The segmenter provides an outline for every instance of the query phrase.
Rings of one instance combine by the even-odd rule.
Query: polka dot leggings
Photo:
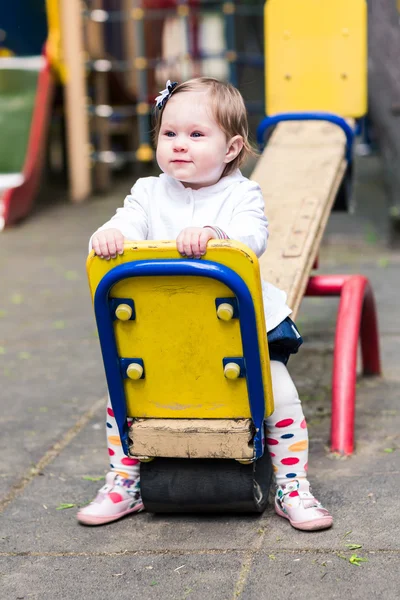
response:
[[[139,479],[140,469],[140,461],[126,456],[123,451],[118,428],[111,405],[110,397],[107,406],[107,419],[106,423],[108,451],[110,460],[110,465],[111,471],[115,472],[127,479],[134,480]],[[128,418],[128,426],[130,427],[132,420]]]
[[[283,485],[293,478],[307,478],[308,458],[308,433],[298,393],[286,367],[283,363],[276,361],[271,361],[271,370],[275,407],[274,413],[266,420],[267,434],[267,443],[270,453],[277,485]],[[116,422],[109,399],[107,409],[107,439],[111,470],[128,479],[137,479],[139,475],[140,464],[138,460],[127,457],[123,452]]]
[[[273,414],[266,420],[267,436],[266,440],[271,457],[274,472],[277,485],[283,485],[293,478],[307,478],[308,460],[308,432],[307,427],[298,393],[286,367],[283,363],[276,361],[270,361],[275,410]]]

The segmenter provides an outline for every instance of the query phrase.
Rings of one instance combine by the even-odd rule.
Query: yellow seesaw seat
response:
[[[141,436],[151,441],[152,456],[214,456],[238,458],[251,458],[251,414],[246,382],[246,378],[238,378],[223,365],[224,357],[243,357],[239,318],[230,318],[227,306],[216,308],[216,299],[232,298],[234,294],[225,284],[209,277],[160,275],[127,278],[114,285],[109,294],[112,298],[133,299],[136,318],[130,319],[128,306],[119,306],[120,316],[114,320],[114,331],[119,358],[138,357],[143,360],[145,377],[137,379],[137,372],[123,380],[128,416],[135,418],[133,435],[134,443],[133,456],[146,454],[140,444]],[[266,331],[258,259],[248,247],[238,242],[214,240],[209,243],[206,255],[199,262],[210,261],[229,267],[243,279],[251,294],[254,304],[264,392],[266,417],[273,412],[273,402]],[[181,259],[174,242],[148,242],[126,242],[123,255],[109,261],[102,260],[91,253],[88,258],[87,268],[92,298],[100,281],[112,269],[130,261]],[[235,447],[235,432],[245,436],[246,441],[240,453]],[[224,449],[220,433],[226,441],[230,436],[233,443]],[[183,442],[176,445],[178,437]]]

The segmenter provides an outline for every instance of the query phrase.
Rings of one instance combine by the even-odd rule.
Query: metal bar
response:
[[[125,22],[128,18],[125,11],[111,10],[83,10],[82,15],[85,19],[92,20],[96,22]],[[176,8],[155,9],[145,8],[144,19],[149,20],[159,20],[167,17],[176,15]],[[262,17],[263,13],[263,6],[251,6],[244,4],[235,4],[235,13],[242,16],[257,16]],[[215,12],[215,0],[202,0],[201,5],[196,7],[190,6],[190,12],[202,13]]]
[[[229,81],[235,86],[237,86],[237,71],[236,64],[237,54],[235,50],[235,14],[236,8],[234,2],[225,2],[223,5],[223,13],[225,17],[225,27],[226,49],[225,57],[229,65]]]
[[[86,62],[85,67],[89,70],[125,72],[129,70],[130,65],[129,61],[104,59],[100,59],[96,60],[90,60]],[[239,64],[244,64],[257,67],[261,67],[265,64],[262,55],[247,53],[235,53],[231,55],[231,62]],[[226,58],[226,52],[214,52],[200,51],[194,56],[200,60],[216,59],[221,58]],[[146,69],[151,69],[159,65],[170,66],[170,61],[159,58],[148,58],[145,65],[141,68]],[[175,59],[178,63],[179,58]]]
[[[138,104],[147,104],[149,94],[148,89],[147,74],[148,62],[146,56],[144,24],[144,11],[140,6],[140,2],[135,1],[135,7],[132,12],[132,16],[134,21],[134,29],[133,34],[136,46],[136,55],[135,66],[137,70],[137,82]],[[147,113],[138,115],[139,143],[139,150],[142,145],[149,146],[150,142],[149,126]]]
[[[305,296],[340,296],[335,337],[332,384],[331,451],[346,455],[352,454],[354,450],[354,431],[358,340],[361,336],[363,367],[363,375],[380,375],[381,371],[377,321],[375,306],[372,289],[367,278],[360,275],[323,275],[310,277]]]
[[[268,128],[281,122],[288,121],[324,121],[332,123],[340,127],[343,131],[346,137],[346,159],[349,164],[352,162],[352,151],[354,136],[354,131],[344,118],[332,113],[324,112],[304,112],[280,113],[266,117],[262,120],[257,129],[257,142],[261,149],[263,150],[265,134]]]

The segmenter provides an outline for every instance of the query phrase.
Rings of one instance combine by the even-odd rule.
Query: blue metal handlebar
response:
[[[324,121],[332,123],[341,128],[345,134],[346,138],[346,161],[350,164],[352,160],[352,149],[355,132],[345,119],[335,114],[324,112],[295,112],[293,113],[278,113],[278,114],[266,117],[262,120],[257,129],[257,142],[260,148],[263,149],[265,133],[270,127],[284,121]]]
[[[108,272],[101,280],[96,289],[94,300],[94,307],[109,392],[124,451],[128,455],[128,438],[127,415],[124,387],[119,364],[117,360],[118,354],[114,333],[112,316],[109,309],[109,294],[112,287],[123,279],[142,276],[200,276],[214,279],[223,283],[232,290],[237,299],[241,316],[240,325],[246,374],[246,378],[250,408],[256,431],[254,442],[255,459],[263,455],[263,425],[265,413],[264,391],[255,312],[251,293],[242,278],[230,268],[215,262],[204,260],[167,259],[133,261],[117,266]]]

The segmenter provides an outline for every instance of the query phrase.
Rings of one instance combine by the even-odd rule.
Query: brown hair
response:
[[[175,87],[171,95],[175,95],[179,93],[198,91],[205,91],[210,95],[213,115],[217,123],[228,139],[236,135],[240,135],[243,139],[243,147],[236,158],[227,164],[221,176],[228,175],[241,166],[248,156],[257,156],[256,152],[249,142],[249,135],[247,113],[243,98],[238,89],[229,83],[225,83],[213,78],[207,77],[199,77],[184,82]],[[166,102],[161,110],[156,107],[154,134],[154,141],[157,145],[158,136],[160,131],[163,114]]]

